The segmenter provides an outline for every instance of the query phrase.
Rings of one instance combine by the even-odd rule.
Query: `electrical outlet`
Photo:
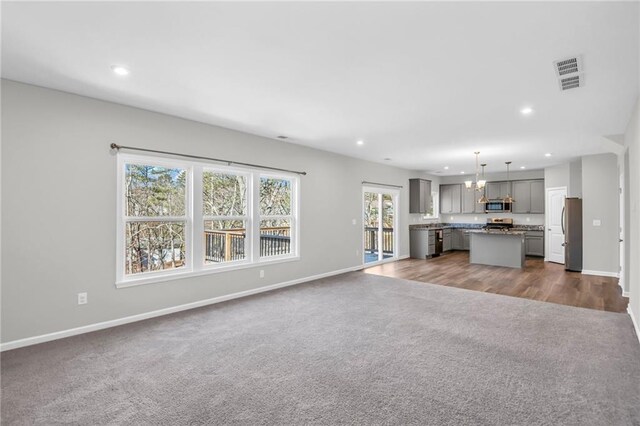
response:
[[[260,270],[259,272],[259,276],[260,278],[264,278],[264,270]]]
[[[86,292],[82,292],[84,293],[78,293],[77,295],[78,301],[78,305],[88,304],[88,296]]]
[[[526,222],[530,222],[530,217],[526,217]]]
[[[601,220],[597,219],[594,219],[593,222],[593,226],[599,227],[600,225],[601,227]]]

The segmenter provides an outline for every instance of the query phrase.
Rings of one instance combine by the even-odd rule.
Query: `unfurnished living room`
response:
[[[1,321],[0,338],[1,424],[8,425],[640,425],[640,65],[640,1],[508,2],[303,2],[55,2],[1,1]]]

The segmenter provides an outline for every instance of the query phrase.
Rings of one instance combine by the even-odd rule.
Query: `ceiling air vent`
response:
[[[567,90],[583,86],[584,78],[582,74],[572,76],[563,78],[560,79],[560,87],[562,91]]]
[[[559,83],[560,89],[563,91],[584,86],[584,79],[582,57],[578,55],[578,56],[563,59],[554,62],[554,67]]]

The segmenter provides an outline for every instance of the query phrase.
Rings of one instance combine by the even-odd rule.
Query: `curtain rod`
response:
[[[303,171],[298,171],[279,168],[259,165],[248,163],[239,162],[209,157],[186,154],[143,148],[120,145],[111,142],[110,148],[116,150],[124,149],[129,150],[147,152],[163,154],[184,157],[188,158],[206,160],[224,163],[228,165],[238,165],[250,167],[270,170],[293,173],[301,175],[306,175],[307,173]]]
[[[402,188],[404,187],[400,185],[396,185],[380,183],[366,181],[362,181],[362,184],[370,184],[374,185],[390,187],[398,188]]]

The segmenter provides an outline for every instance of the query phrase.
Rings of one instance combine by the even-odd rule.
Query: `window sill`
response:
[[[233,271],[263,266],[296,261],[300,261],[300,256],[291,255],[285,256],[275,256],[271,258],[264,258],[252,263],[239,263],[221,266],[205,266],[201,269],[196,271],[191,270],[179,271],[177,270],[156,275],[132,278],[118,281],[115,284],[116,288],[125,288],[143,285],[163,282],[183,279],[187,278]]]

